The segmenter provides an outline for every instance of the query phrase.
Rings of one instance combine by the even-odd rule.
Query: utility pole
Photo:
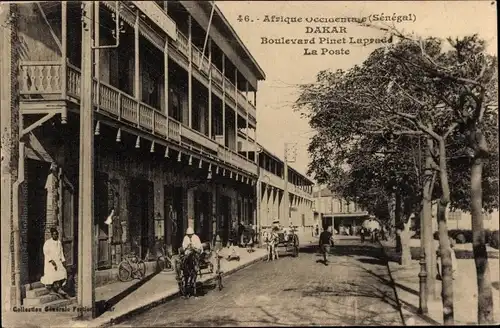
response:
[[[93,38],[94,26],[92,22],[93,16],[93,1],[83,1],[82,6],[82,46],[80,112],[80,142],[79,165],[79,216],[78,221],[79,225],[78,234],[79,245],[78,250],[78,293],[79,319],[92,319],[96,317],[95,304],[95,291],[94,250],[95,246],[93,202],[94,198],[94,142],[93,119],[92,89],[93,77]]]

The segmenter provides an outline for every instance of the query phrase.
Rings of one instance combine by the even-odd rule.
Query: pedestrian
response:
[[[46,241],[43,246],[44,260],[44,276],[41,277],[41,283],[44,284],[49,291],[65,298],[69,298],[68,294],[61,289],[66,284],[67,276],[67,272],[65,266],[65,259],[61,242],[59,239],[59,234],[56,228],[52,227],[50,230],[51,234],[51,238]]]
[[[332,241],[333,236],[329,228],[328,229],[324,229],[320,235],[319,240],[319,246],[320,252],[323,256],[323,263],[328,266],[327,258],[327,254],[330,250],[330,246],[333,241],[333,239]]]
[[[365,228],[363,227],[361,227],[360,231],[361,243],[364,243],[365,239]]]

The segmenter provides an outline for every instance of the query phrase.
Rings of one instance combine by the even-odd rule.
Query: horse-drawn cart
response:
[[[287,231],[286,230],[282,230],[277,232],[278,237],[278,241],[277,242],[276,247],[284,247],[287,253],[292,251],[292,256],[294,257],[298,257],[299,255],[299,238],[297,234],[295,229],[291,229]]]

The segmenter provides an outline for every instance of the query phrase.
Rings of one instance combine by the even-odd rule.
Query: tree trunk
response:
[[[441,292],[443,308],[443,319],[445,325],[454,325],[453,285],[452,268],[451,251],[446,219],[446,209],[449,202],[450,193],[448,179],[446,160],[446,154],[445,141],[441,138],[439,141],[439,161],[440,177],[442,193],[441,197],[438,203],[437,214],[439,237],[441,262],[442,273],[441,271],[442,283],[442,292]]]
[[[409,219],[408,218],[407,222],[403,222],[404,228],[401,232],[400,239],[401,237],[401,247],[402,245],[401,254],[401,259],[400,264],[403,266],[407,266],[411,264],[411,260],[410,239],[411,236],[410,233],[411,220]]]
[[[489,271],[484,229],[482,211],[482,181],[483,159],[479,156],[475,156],[473,160],[471,171],[471,209],[472,221],[473,243],[473,252],[477,276],[478,298],[478,324],[493,324],[493,299]]]
[[[436,256],[434,246],[433,228],[432,219],[432,193],[433,185],[432,160],[430,150],[433,146],[432,140],[428,137],[426,152],[425,169],[423,178],[424,182],[423,189],[423,200],[421,218],[421,233],[420,231],[422,250],[425,254],[426,266],[426,271],[427,275],[426,280],[427,295],[435,299],[437,298],[436,289]]]

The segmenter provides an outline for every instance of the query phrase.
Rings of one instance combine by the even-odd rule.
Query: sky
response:
[[[257,94],[257,139],[259,143],[279,157],[283,159],[285,143],[297,144],[297,153],[296,162],[289,165],[305,175],[309,161],[307,150],[309,139],[314,133],[298,112],[294,112],[292,105],[299,95],[297,85],[314,82],[318,72],[327,69],[347,69],[364,61],[370,53],[381,44],[365,45],[349,44],[351,38],[382,38],[388,36],[382,31],[367,27],[361,27],[354,23],[305,22],[309,18],[362,17],[374,20],[381,16],[407,16],[411,21],[394,22],[383,21],[371,22],[380,26],[388,24],[405,33],[414,33],[419,36],[456,37],[477,33],[488,42],[488,51],[497,54],[497,42],[496,4],[492,1],[335,1],[215,1],[234,29],[266,74],[266,80],[260,82]],[[279,37],[309,39],[315,37],[315,45],[289,44],[263,44],[262,38],[275,39]],[[331,39],[346,38],[347,44],[318,44],[320,36]],[[302,22],[272,22],[272,15],[300,19]],[[318,27],[332,27],[327,33],[307,33],[306,27],[313,28]],[[344,55],[321,54],[323,48],[339,52],[344,48]],[[319,55],[304,55],[304,48],[317,49]]]

